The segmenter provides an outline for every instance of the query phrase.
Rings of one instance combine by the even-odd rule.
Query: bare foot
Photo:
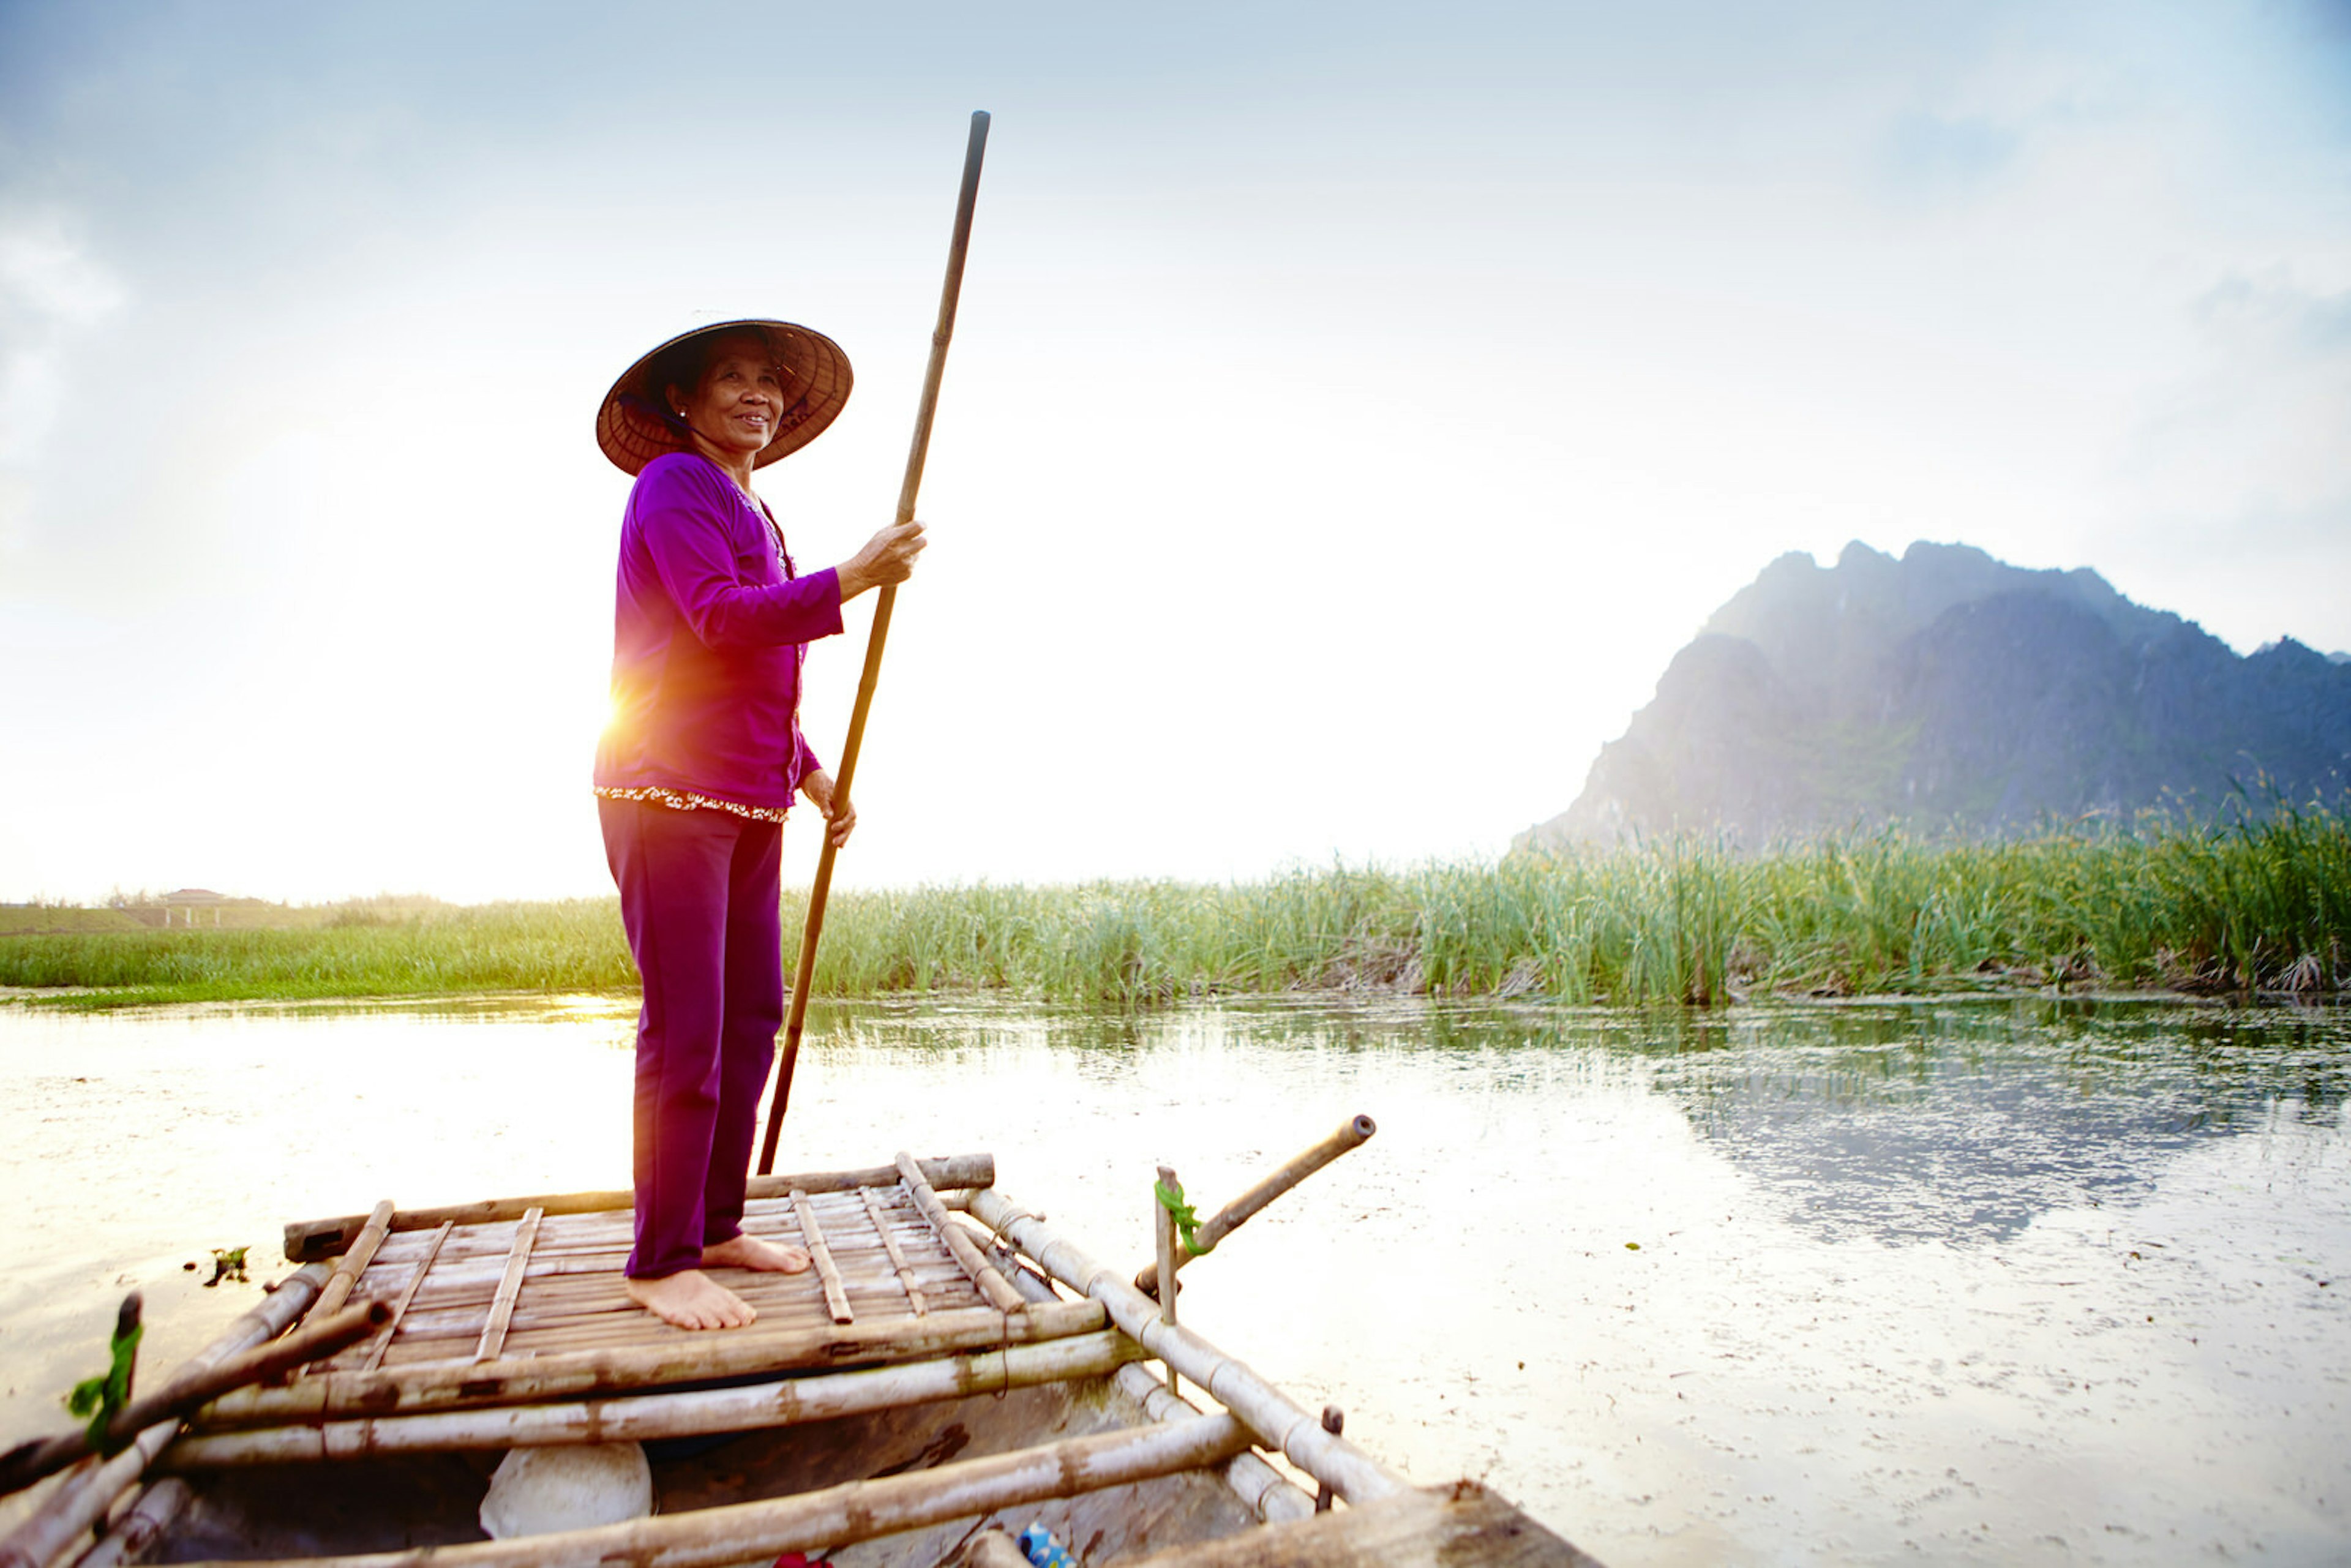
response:
[[[656,1279],[627,1279],[624,1283],[631,1298],[672,1325],[689,1330],[720,1329],[747,1326],[757,1318],[755,1308],[695,1269]]]
[[[726,1241],[705,1247],[701,1260],[705,1267],[735,1267],[764,1271],[796,1273],[807,1270],[812,1265],[810,1254],[799,1246],[771,1242],[742,1232]]]

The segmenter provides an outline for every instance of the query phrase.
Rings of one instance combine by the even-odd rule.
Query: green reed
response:
[[[1744,995],[1907,992],[2041,985],[2332,993],[2351,986],[2351,820],[2313,805],[2214,827],[2154,818],[2123,826],[2064,826],[2011,841],[1957,842],[1884,829],[1742,853],[1709,839],[1401,870],[1338,864],[1228,885],[1146,881],[1032,887],[992,883],[839,893],[831,903],[814,989],[832,997],[977,989],[1089,1005],[1139,1006],[1214,994],[1350,990],[1708,1005]],[[87,988],[72,1006],[134,1001],[448,994],[477,991],[626,992],[635,979],[611,899],[454,907],[273,930],[144,929],[0,936],[0,986]],[[797,955],[802,899],[786,899],[784,959]]]

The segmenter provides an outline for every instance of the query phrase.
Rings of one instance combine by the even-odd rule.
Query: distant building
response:
[[[201,911],[211,911],[211,925],[219,926],[221,906],[230,901],[215,891],[195,888],[183,888],[163,894],[164,925],[172,925],[174,914],[178,915],[180,924],[192,926],[196,924]]]

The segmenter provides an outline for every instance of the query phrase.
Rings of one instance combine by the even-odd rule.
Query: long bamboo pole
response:
[[[913,437],[896,512],[896,522],[902,526],[913,520],[948,346],[952,336],[990,118],[985,110],[972,115],[946,271]],[[825,836],[804,922],[802,945],[791,995],[785,1038],[757,1171],[764,1176],[772,1167],[795,1069],[836,851],[829,831]],[[861,744],[875,687],[894,602],[894,584],[880,588],[855,703],[833,789],[836,804],[849,802]]]
[[[162,1465],[175,1473],[241,1466],[348,1459],[401,1453],[653,1440],[787,1427],[1052,1382],[1106,1375],[1144,1354],[1123,1333],[1108,1329],[1037,1345],[1019,1345],[895,1366],[783,1379],[754,1385],[277,1427],[183,1437],[162,1457]]]
[[[759,1326],[716,1334],[679,1334],[656,1343],[547,1353],[479,1364],[465,1360],[416,1363],[369,1372],[327,1372],[284,1387],[246,1388],[224,1396],[198,1414],[205,1429],[403,1415],[453,1408],[569,1398],[663,1385],[784,1372],[812,1366],[910,1361],[946,1354],[1040,1343],[1098,1332],[1106,1325],[1105,1312],[1093,1302],[1073,1301],[1008,1314],[985,1307],[932,1312],[924,1318],[768,1331]]]

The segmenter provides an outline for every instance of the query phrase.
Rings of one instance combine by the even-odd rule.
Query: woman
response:
[[[635,479],[621,537],[611,719],[598,749],[594,779],[604,840],[643,991],[634,1092],[635,1246],[626,1269],[631,1297],[665,1320],[687,1330],[744,1326],[755,1310],[704,1270],[726,1267],[794,1273],[810,1266],[805,1251],[744,1235],[740,1227],[754,1124],[784,1012],[779,925],[781,821],[797,792],[825,815],[834,844],[846,842],[857,816],[799,733],[797,712],[804,643],[841,630],[841,604],[869,589],[904,580],[925,542],[920,523],[885,528],[841,566],[798,576],[773,516],[749,487],[754,470],[811,442],[837,415],[852,387],[847,360],[829,339],[788,323],[749,319],[705,328],[658,346],[619,378],[598,415],[599,445]]]

